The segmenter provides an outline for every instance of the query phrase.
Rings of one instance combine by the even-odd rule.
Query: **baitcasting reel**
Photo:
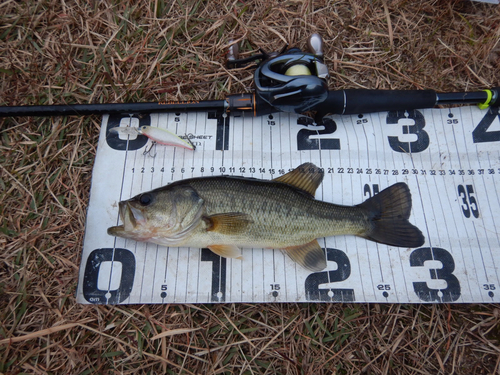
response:
[[[280,111],[286,112],[303,113],[311,110],[326,100],[328,96],[327,80],[329,76],[327,67],[323,61],[323,40],[319,34],[312,34],[308,41],[309,52],[303,52],[298,47],[268,54],[261,50],[262,53],[243,59],[238,59],[238,48],[235,43],[229,48],[227,68],[234,68],[243,66],[255,60],[261,60],[254,74],[255,92],[257,98]]]

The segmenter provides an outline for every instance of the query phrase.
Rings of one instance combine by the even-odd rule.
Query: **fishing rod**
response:
[[[78,116],[128,113],[133,114],[222,111],[234,116],[259,116],[279,112],[288,112],[302,114],[308,112],[315,112],[315,119],[319,122],[325,115],[332,114],[344,115],[377,112],[432,108],[438,105],[477,104],[483,109],[491,105],[500,105],[500,87],[471,92],[438,93],[433,90],[382,90],[360,89],[329,90],[327,84],[329,73],[323,59],[323,41],[320,35],[312,34],[308,41],[308,52],[296,48],[284,49],[280,52],[267,53],[261,50],[262,53],[239,60],[237,44],[233,44],[229,49],[227,67],[232,68],[244,66],[252,62],[260,60],[254,75],[254,92],[231,95],[221,100],[193,101],[166,101],[142,103],[123,103],[58,105],[0,106],[0,117],[33,116]]]

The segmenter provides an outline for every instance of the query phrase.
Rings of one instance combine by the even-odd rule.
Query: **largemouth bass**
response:
[[[313,199],[315,192],[322,181],[325,173],[312,163],[305,163],[289,173],[272,180],[267,180],[230,176],[204,177],[181,180],[151,191],[140,194],[130,199],[119,203],[119,214],[124,225],[109,227],[108,234],[138,241],[145,241],[169,247],[191,247],[208,248],[222,257],[241,258],[241,248],[265,248],[282,249],[296,262],[307,269],[316,272],[326,268],[326,257],[316,238],[338,235],[354,235],[383,244],[400,247],[420,247],[424,242],[424,237],[419,229],[408,221],[411,209],[411,194],[406,183],[396,183],[358,205],[352,206],[342,206]]]

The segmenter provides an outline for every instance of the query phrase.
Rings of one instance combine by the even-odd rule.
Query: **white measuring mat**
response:
[[[213,113],[154,114],[142,116],[104,116],[94,168],[77,295],[79,303],[116,304],[242,302],[297,302],[326,301],[415,303],[420,302],[500,302],[500,238],[497,228],[500,223],[500,120],[498,108],[483,110],[471,106],[449,109],[434,109],[329,117],[319,127],[304,116],[282,113],[255,118],[235,118]],[[343,205],[356,205],[396,182],[406,182],[410,188],[413,203],[410,221],[422,231],[426,239],[421,248],[397,248],[350,236],[329,237],[317,240],[327,256],[327,269],[311,274],[278,250],[262,249],[243,249],[243,260],[222,258],[207,249],[191,248],[170,248],[108,236],[107,228],[119,224],[118,202],[177,180],[201,176],[234,175],[272,180],[305,162],[311,162],[324,169],[325,177],[316,194],[316,199]],[[112,127],[148,125],[166,129],[180,136],[188,136],[196,147],[195,151],[153,144],[141,134],[135,138],[108,132]]]

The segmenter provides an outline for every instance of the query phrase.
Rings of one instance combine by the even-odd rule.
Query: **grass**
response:
[[[74,302],[92,168],[100,125],[99,118],[0,119],[0,374],[127,374],[132,373],[209,374],[495,374],[500,370],[500,312],[498,305],[272,304],[84,306]],[[496,6],[466,1],[376,1],[348,0],[332,1],[167,1],[135,2],[49,1],[4,1],[0,6],[0,105],[215,99],[251,89],[252,69],[225,70],[224,59],[230,39],[241,40],[244,57],[261,47],[268,51],[281,49],[285,43],[302,47],[311,32],[319,32],[326,41],[325,56],[331,72],[330,88],[433,89],[440,91],[474,90],[499,85],[500,47],[500,9]]]

